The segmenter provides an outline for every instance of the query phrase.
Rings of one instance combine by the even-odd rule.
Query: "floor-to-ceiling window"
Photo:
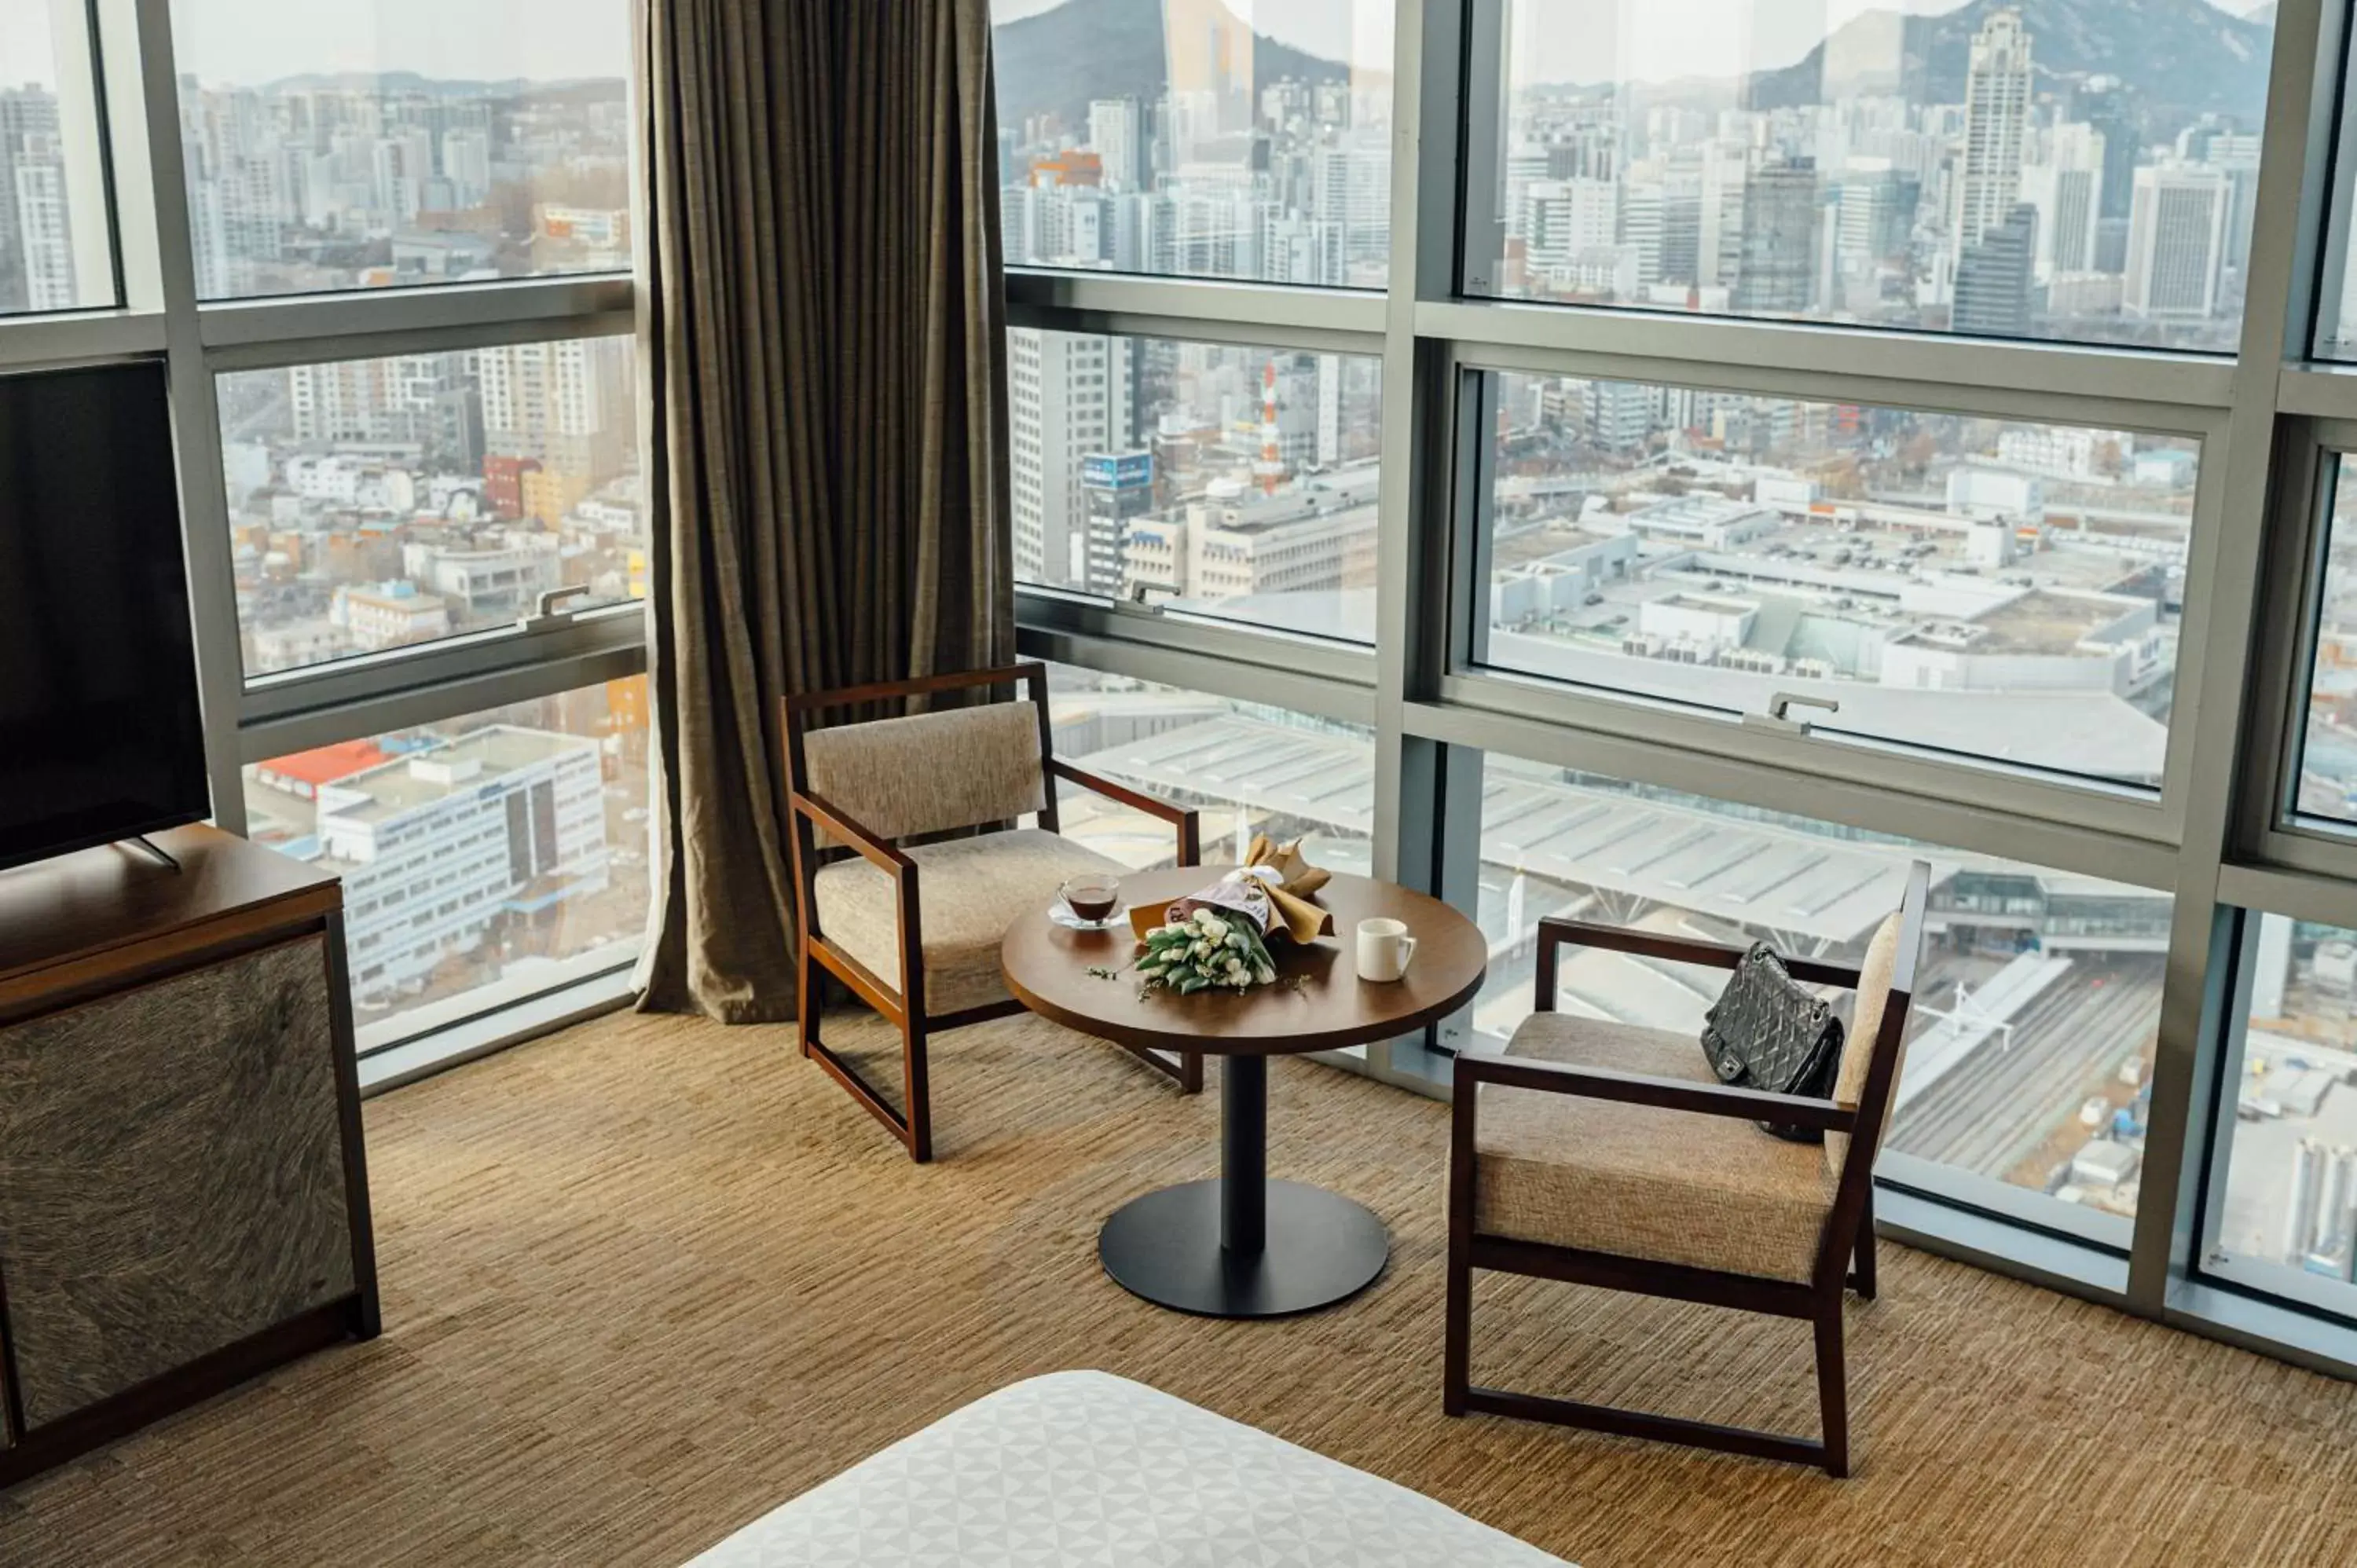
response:
[[[619,996],[643,927],[650,886],[643,610],[647,566],[632,342],[631,53],[625,0],[28,0],[0,11],[0,370],[21,372],[130,356],[161,360],[168,372],[217,822],[342,875],[363,1079],[399,1072]]]
[[[1901,1231],[2073,1289],[2344,1367],[2357,1365],[2357,610],[2341,470],[2357,440],[2344,92],[2348,7],[2333,2],[1839,6],[1768,0],[1308,0],[1297,5],[996,0],[1020,618],[1028,650],[1059,661],[1060,734],[1100,768],[1204,804],[1208,843],[1262,822],[1458,902],[1491,937],[1491,982],[1468,1015],[1359,1064],[1405,1084],[1445,1084],[1452,1051],[1497,1044],[1531,1008],[1535,923],[1556,912],[1854,956],[1915,858],[1933,867],[1932,930],[1881,1183]],[[1566,964],[1564,1005],[1691,1031],[1709,978],[1596,955]]]

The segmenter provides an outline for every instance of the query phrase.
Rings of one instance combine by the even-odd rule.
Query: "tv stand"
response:
[[[139,834],[123,842],[137,848],[176,875],[183,871],[182,864],[146,835]]]
[[[380,1330],[338,878],[210,827],[191,825],[139,841],[176,870],[160,875],[124,842],[0,873],[0,1489],[106,1444],[298,1356]]]

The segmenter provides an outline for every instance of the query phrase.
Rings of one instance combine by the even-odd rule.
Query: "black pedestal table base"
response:
[[[1163,1188],[1132,1201],[1112,1215],[1100,1234],[1100,1257],[1108,1274],[1135,1295],[1176,1310],[1228,1319],[1279,1316],[1329,1306],[1357,1293],[1379,1276],[1388,1258],[1388,1235],[1381,1220],[1361,1204],[1304,1183],[1268,1180],[1265,1172],[1266,1058],[1255,1055],[1232,1055],[1224,1062],[1222,1177]]]

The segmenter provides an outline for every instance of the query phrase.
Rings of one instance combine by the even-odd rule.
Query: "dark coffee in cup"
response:
[[[1092,922],[1103,922],[1112,915],[1118,900],[1117,894],[1099,895],[1095,888],[1083,891],[1069,891],[1066,895],[1067,901],[1073,913],[1082,919]]]

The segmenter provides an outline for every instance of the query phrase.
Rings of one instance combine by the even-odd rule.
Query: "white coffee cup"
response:
[[[1418,944],[1403,921],[1380,917],[1361,921],[1356,929],[1356,971],[1361,980],[1388,983],[1403,979]]]

